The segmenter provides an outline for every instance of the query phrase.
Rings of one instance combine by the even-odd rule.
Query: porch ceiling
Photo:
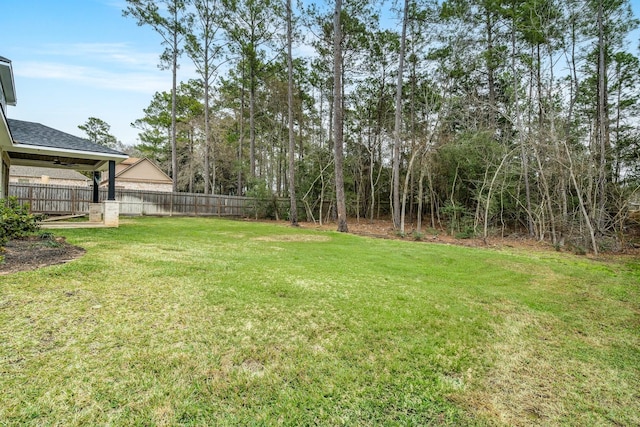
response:
[[[53,154],[55,153],[42,154],[24,153],[13,151],[8,152],[12,165],[23,166],[46,167],[53,167],[89,171],[101,170],[105,168],[108,160],[99,160],[68,156],[68,153],[63,153]]]

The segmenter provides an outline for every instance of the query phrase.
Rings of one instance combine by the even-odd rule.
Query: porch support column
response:
[[[108,166],[109,175],[108,178],[108,195],[107,200],[112,201],[116,200],[115,199],[115,161],[110,160]]]
[[[89,204],[89,222],[94,223],[100,223],[104,220],[102,219],[103,207],[99,202],[99,184],[101,175],[99,171],[93,171],[93,183],[92,187],[93,193],[92,203]]]
[[[110,227],[118,227],[119,223],[119,202],[115,198],[115,161],[109,161],[108,168],[109,173],[108,182],[108,199],[104,203],[104,225]]]
[[[94,171],[93,174],[93,198],[92,202],[95,203],[99,203],[99,184],[101,176],[101,173],[98,171]]]

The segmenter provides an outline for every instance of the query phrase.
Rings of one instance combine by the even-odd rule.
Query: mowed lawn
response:
[[[640,425],[640,260],[596,261],[570,254],[470,248],[406,241],[383,240],[269,224],[197,218],[145,218],[129,220],[118,229],[64,230],[69,242],[87,248],[86,256],[71,263],[0,277],[0,425],[7,425],[296,425]]]

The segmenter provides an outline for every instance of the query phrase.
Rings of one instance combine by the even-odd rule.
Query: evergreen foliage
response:
[[[491,229],[504,233],[522,233],[560,246],[572,242],[598,251],[598,241],[622,240],[630,198],[640,186],[640,124],[635,120],[640,109],[640,60],[636,48],[628,45],[629,35],[639,25],[626,0],[565,1],[487,0],[407,1],[401,10],[387,10],[385,5],[363,1],[345,3],[339,15],[341,40],[335,45],[334,3],[318,3],[292,12],[293,53],[304,43],[314,53],[293,58],[290,85],[286,36],[287,9],[249,0],[194,1],[185,4],[192,17],[215,16],[209,27],[185,28],[183,37],[198,69],[203,69],[203,50],[208,40],[214,68],[224,60],[228,65],[188,86],[199,90],[179,91],[176,108],[178,165],[176,170],[178,190],[243,195],[252,190],[256,179],[266,184],[263,190],[276,197],[287,197],[294,190],[309,220],[334,219],[343,192],[348,216],[360,218],[392,218],[401,233],[421,232],[422,223],[431,228],[484,236]],[[169,92],[156,95],[137,124],[141,131],[139,150],[170,170],[171,113]],[[182,97],[191,97],[201,108],[181,109]],[[342,50],[339,76],[334,70],[334,47]],[[336,135],[342,135],[343,158],[336,162]],[[342,132],[335,133],[337,116],[343,117]],[[342,93],[342,102],[335,106],[335,93]],[[335,92],[335,81],[341,81],[342,91]],[[387,18],[396,13],[396,26]]]

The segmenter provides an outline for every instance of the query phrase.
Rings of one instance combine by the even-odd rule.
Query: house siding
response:
[[[76,171],[72,170],[57,168],[46,168],[23,166],[11,166],[9,173],[9,182],[13,183],[57,185],[80,187],[87,187],[91,182],[87,177]]]
[[[9,161],[8,157],[0,146],[0,157],[1,161],[0,170],[0,198],[6,198],[9,193]]]
[[[173,184],[171,178],[166,175],[159,167],[146,158],[130,158],[116,166],[116,187],[120,189],[148,191],[173,192]],[[105,186],[108,180],[108,174],[103,174],[101,186]]]
[[[14,183],[44,184],[60,186],[66,186],[85,187],[89,186],[89,182],[85,181],[65,179],[49,178],[47,182],[40,177],[33,177],[11,176],[10,174],[9,182]]]
[[[167,192],[172,192],[172,184],[159,183],[143,182],[131,182],[125,181],[121,179],[116,179],[116,188],[126,189],[131,190],[156,191]]]

